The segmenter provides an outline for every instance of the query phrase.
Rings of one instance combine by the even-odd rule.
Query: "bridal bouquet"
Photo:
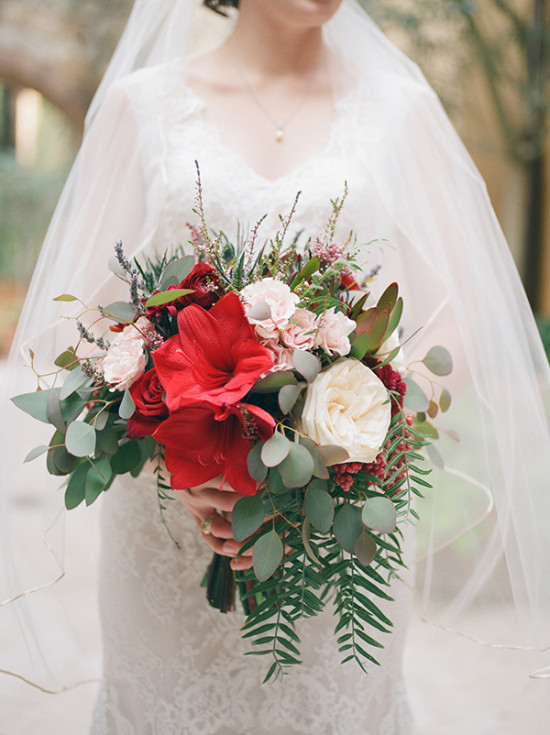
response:
[[[212,236],[205,221],[199,180],[197,203],[200,227],[192,230],[193,257],[179,252],[138,263],[129,261],[118,243],[110,268],[129,285],[129,300],[82,311],[77,320],[80,341],[57,357],[54,387],[13,398],[16,405],[55,429],[50,445],[34,448],[27,460],[46,454],[49,473],[66,477],[65,507],[93,503],[121,473],[139,474],[148,460],[156,467],[161,513],[171,497],[166,472],[174,489],[186,489],[220,476],[240,495],[231,516],[234,538],[252,549],[253,568],[233,573],[224,557],[215,557],[207,573],[208,600],[224,612],[232,608],[237,591],[247,616],[242,631],[257,653],[273,657],[265,680],[301,661],[296,620],[316,615],[330,602],[335,608],[337,641],[344,661],[377,663],[373,652],[392,625],[379,603],[390,599],[386,588],[403,565],[402,527],[416,517],[413,499],[428,485],[421,450],[438,436],[431,419],[451,405],[449,392],[424,375],[430,390],[424,391],[401,360],[399,332],[403,303],[393,282],[376,301],[368,294],[352,236],[343,245],[335,244],[336,225],[345,197],[335,201],[329,222],[302,247],[285,242],[294,207],[273,240],[258,248],[259,223],[246,240],[235,244],[222,235]],[[444,347],[433,347],[421,362],[435,376],[448,375],[453,365]],[[62,294],[58,301],[79,301],[74,295]]]

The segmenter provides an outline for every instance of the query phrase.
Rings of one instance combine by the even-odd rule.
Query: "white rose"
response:
[[[341,312],[337,312],[334,306],[320,315],[318,322],[319,326],[316,341],[316,345],[320,347],[330,355],[338,354],[344,356],[350,352],[351,346],[348,336],[356,329],[356,323],[348,318]]]
[[[264,302],[270,307],[270,317],[262,320],[249,317],[249,321],[256,326],[257,333],[266,338],[274,337],[279,329],[284,329],[288,324],[290,319],[295,313],[299,297],[291,291],[288,285],[272,278],[266,278],[246,286],[241,292],[246,312],[256,304]]]
[[[110,384],[116,389],[123,390],[132,385],[144,372],[146,363],[144,351],[144,340],[139,331],[133,325],[129,325],[113,339],[105,356],[101,361],[101,368],[106,382]]]
[[[391,422],[391,410],[388,392],[384,385],[374,372],[357,359],[345,359],[339,361],[318,376],[308,387],[302,418],[302,426],[305,433],[321,445],[332,444],[345,448],[350,455],[347,461],[368,463],[374,461],[382,447]]]

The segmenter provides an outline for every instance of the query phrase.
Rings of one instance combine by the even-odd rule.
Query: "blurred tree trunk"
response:
[[[0,80],[7,86],[34,88],[60,109],[71,123],[78,136],[81,132],[87,108],[124,25],[132,4],[131,0],[15,0],[0,0]]]

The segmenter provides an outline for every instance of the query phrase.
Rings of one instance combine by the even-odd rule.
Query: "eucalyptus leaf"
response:
[[[283,387],[286,385],[296,385],[297,381],[294,375],[288,371],[279,371],[270,374],[256,382],[252,390],[253,392],[262,394],[278,392]]]
[[[74,469],[79,459],[68,453],[65,446],[62,446],[52,451],[53,464],[54,463],[60,474],[65,475],[70,474]]]
[[[444,461],[440,453],[434,445],[430,444],[427,448],[427,453],[433,464],[437,469],[444,470]]]
[[[441,346],[433,346],[422,361],[425,366],[434,374],[438,376],[447,376],[452,372],[453,366],[452,356],[448,350]]]
[[[60,399],[63,400],[67,398],[82,387],[91,379],[78,367],[68,373],[60,392]]]
[[[128,387],[124,392],[124,393],[118,412],[121,419],[127,420],[131,418],[135,411],[135,405],[130,393]]]
[[[68,294],[63,294],[53,299],[54,302],[73,302],[79,300],[75,296]]]
[[[314,461],[309,451],[301,444],[291,443],[290,449],[287,457],[280,464],[278,468],[284,483],[289,488],[302,487],[308,483],[312,477],[314,466]]]
[[[439,438],[439,433],[437,429],[433,425],[427,421],[423,421],[414,424],[415,429],[420,432],[424,436],[436,440]]]
[[[105,427],[107,423],[109,418],[109,414],[108,410],[102,410],[94,417],[93,424],[96,431],[102,431]]]
[[[276,532],[272,530],[260,537],[256,542],[253,548],[253,567],[258,581],[263,582],[270,578],[277,569],[283,558],[284,552],[282,541]]]
[[[48,473],[54,476],[62,477],[66,474],[58,468],[54,460],[54,450],[47,452],[46,459],[46,464]]]
[[[292,358],[295,369],[310,383],[313,382],[318,375],[321,369],[321,363],[317,356],[309,352],[302,350],[294,350],[292,354]]]
[[[396,530],[397,518],[395,504],[387,497],[379,496],[366,499],[362,512],[362,520],[365,526],[379,533],[392,533]]]
[[[349,453],[342,447],[335,445],[323,445],[318,448],[322,459],[327,467],[346,462],[349,458]]]
[[[99,461],[93,464],[89,469],[86,480],[85,493],[85,500],[87,506],[91,505],[99,496],[108,484],[112,475],[110,463],[108,458],[104,457]]]
[[[57,391],[51,390],[48,394],[46,409],[48,420],[58,430],[65,433],[66,427],[62,413],[60,395]]]
[[[113,302],[101,310],[106,314],[106,316],[118,322],[130,324],[133,323],[137,313],[135,307],[126,302],[118,301],[120,302]]]
[[[280,494],[287,493],[288,489],[284,483],[280,473],[277,467],[274,467],[269,470],[267,481],[267,485],[270,493],[279,495]]]
[[[363,530],[363,524],[361,518],[361,509],[348,503],[345,503],[336,510],[333,523],[333,528],[335,536],[339,544],[348,552],[353,553],[355,542]]]
[[[118,437],[116,431],[112,426],[108,426],[100,431],[96,431],[96,449],[112,456],[118,452]]]
[[[83,398],[77,393],[73,393],[67,398],[61,401],[61,408],[64,419],[66,423],[69,423],[79,416],[85,408],[89,399],[87,397]]]
[[[39,445],[29,452],[25,458],[23,463],[28,463],[41,456],[49,450],[49,447],[46,445]]]
[[[195,264],[193,256],[184,256],[172,262],[167,266],[162,275],[161,285],[161,289],[165,289],[172,285],[177,285],[187,277]]]
[[[142,460],[140,446],[138,441],[133,440],[120,445],[118,451],[112,458],[111,463],[112,471],[116,474],[124,474],[133,470]]]
[[[96,445],[96,434],[94,429],[91,425],[81,421],[73,421],[67,428],[66,439],[65,441],[68,452],[74,456],[80,457],[93,456]]]
[[[279,406],[283,414],[288,414],[294,406],[301,391],[301,387],[298,385],[286,385],[281,388],[278,395],[278,400]]]
[[[54,364],[58,367],[60,367],[71,371],[77,368],[79,364],[77,355],[72,348],[70,348],[62,353],[55,359]]]
[[[329,491],[329,483],[326,479],[322,479],[314,478],[307,487],[323,491]]]
[[[278,465],[288,456],[291,447],[291,443],[281,432],[275,431],[271,437],[263,444],[261,451],[261,459],[266,467],[274,467]]]
[[[69,480],[65,494],[65,505],[68,510],[75,508],[85,499],[86,485],[86,479],[89,467],[90,467],[89,463],[86,461],[80,464],[73,473]]]
[[[427,411],[428,415],[431,419],[435,419],[437,416],[439,412],[439,407],[437,403],[435,401],[431,400]]]
[[[316,563],[321,563],[315,551],[310,542],[310,522],[307,516],[304,520],[302,527],[302,542],[304,546],[306,553],[312,561]]]
[[[448,411],[451,406],[452,400],[451,394],[448,389],[443,389],[441,393],[440,398],[439,404],[442,412],[444,413]]]
[[[195,289],[171,289],[169,290],[160,292],[150,297],[145,303],[146,308],[168,304],[186,295],[193,294]]]
[[[268,469],[261,459],[261,453],[263,446],[263,442],[260,441],[256,443],[247,456],[247,466],[249,474],[256,482],[261,483],[267,478]]]
[[[270,305],[267,301],[260,301],[255,304],[251,306],[246,308],[246,316],[248,319],[252,319],[260,321],[263,321],[271,318],[272,313]]]
[[[319,449],[319,446],[309,438],[300,436],[299,441],[310,453],[314,462],[313,475],[318,478],[325,480],[329,478],[329,473]]]
[[[424,392],[411,376],[407,376],[404,381],[406,385],[406,392],[404,398],[404,405],[408,408],[414,411],[428,411],[430,401]]]
[[[243,541],[257,531],[261,526],[264,521],[264,508],[262,500],[258,494],[253,496],[242,497],[234,506],[231,516],[233,535],[236,541]]]
[[[334,503],[333,499],[329,493],[315,488],[309,487],[306,493],[303,510],[304,514],[315,528],[322,533],[327,533],[331,528],[334,516]]]
[[[353,552],[361,563],[365,566],[369,566],[376,557],[377,549],[377,545],[374,539],[364,530],[357,539],[354,545]]]
[[[47,424],[50,424],[47,414],[47,403],[50,390],[43,390],[19,395],[11,398],[14,405],[37,420]]]

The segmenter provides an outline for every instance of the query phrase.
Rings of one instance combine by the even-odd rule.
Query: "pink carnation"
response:
[[[147,319],[142,318],[134,325],[128,325],[113,339],[105,356],[100,360],[100,366],[96,362],[96,367],[102,371],[106,383],[112,385],[113,389],[124,390],[133,384],[144,373],[146,362],[144,351],[144,339],[138,328],[145,333],[151,326]]]
[[[346,317],[342,312],[337,312],[334,306],[326,311],[319,317],[318,322],[319,326],[315,345],[320,347],[329,355],[337,354],[344,356],[350,352],[351,346],[348,336],[355,330],[356,326],[355,322]]]
[[[293,369],[292,351],[284,347],[277,338],[264,340],[261,343],[269,352],[273,360],[273,365],[265,374]]]
[[[303,308],[297,308],[288,325],[281,335],[281,341],[289,348],[307,351],[314,348],[317,335],[317,319],[315,313]]]
[[[248,319],[255,327],[258,335],[267,339],[274,338],[279,330],[286,328],[295,312],[299,297],[291,291],[288,285],[270,277],[244,287],[241,293]],[[259,319],[248,317],[248,313],[253,305],[266,303],[271,315],[265,319]]]

